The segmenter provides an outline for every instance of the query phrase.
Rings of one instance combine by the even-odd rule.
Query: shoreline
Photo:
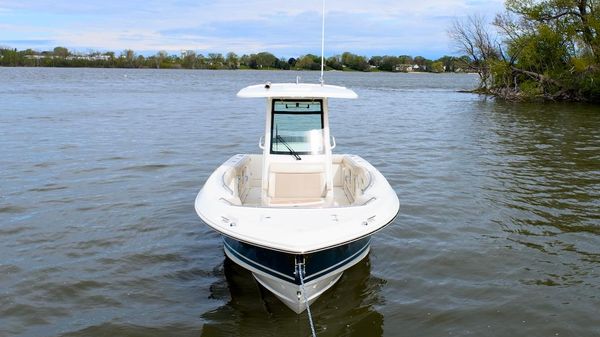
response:
[[[19,68],[34,69],[38,68],[45,69],[110,69],[133,70],[170,70],[177,71],[181,70],[190,71],[258,71],[256,72],[265,71],[290,72],[310,72],[319,73],[321,70],[295,69],[280,69],[276,68],[260,69],[245,68],[229,69],[218,69],[196,68],[172,68],[130,67],[84,67],[44,66],[0,66],[0,69],[4,68],[8,69],[13,68]],[[344,70],[326,69],[325,72],[336,73],[378,73],[401,74],[414,74],[423,75],[427,74],[440,75],[446,74],[467,75],[477,75],[476,73],[470,72],[438,72],[416,71],[409,72],[395,71],[384,71],[380,70],[370,71]]]

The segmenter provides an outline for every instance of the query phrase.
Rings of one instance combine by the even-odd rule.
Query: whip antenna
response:
[[[322,0],[322,30],[321,51],[321,65],[320,82],[322,86],[324,83],[324,48],[325,20],[325,0]]]

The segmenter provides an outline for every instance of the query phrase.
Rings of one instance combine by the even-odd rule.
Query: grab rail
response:
[[[364,195],[365,191],[369,189],[373,184],[373,178],[372,173],[368,170],[365,171],[368,173],[369,184],[368,182],[367,186],[362,189],[361,190]]]

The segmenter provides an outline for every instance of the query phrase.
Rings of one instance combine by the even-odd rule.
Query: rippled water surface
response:
[[[296,72],[57,69],[0,68],[0,336],[306,336],[310,334],[306,313],[297,316],[257,284],[247,272],[225,259],[220,237],[200,221],[193,210],[194,197],[212,170],[235,153],[258,153],[257,143],[263,128],[264,101],[237,99],[234,94],[243,86],[268,81],[294,81]],[[338,153],[358,153],[379,168],[400,196],[401,210],[395,222],[374,237],[370,256],[347,272],[312,308],[319,336],[600,336],[600,107],[574,104],[510,104],[456,91],[476,85],[474,76],[370,73],[326,73],[327,82],[352,87],[360,96],[358,100],[332,100],[332,134],[336,136]],[[301,72],[304,82],[317,82],[317,73]]]

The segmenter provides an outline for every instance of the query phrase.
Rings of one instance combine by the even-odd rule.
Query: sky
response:
[[[162,49],[175,54],[183,50],[192,50],[205,54],[212,52],[245,54],[268,51],[280,57],[295,57],[309,53],[320,55],[322,0],[248,0],[244,1],[200,0],[143,0],[90,0],[84,1],[68,0],[0,0],[0,46],[20,49],[50,50],[59,45],[83,53],[93,51],[114,51],[118,54],[126,49],[132,49],[140,54],[151,55]],[[457,49],[448,37],[447,31],[453,19],[473,14],[482,15],[490,20],[503,9],[503,0],[381,0],[359,1],[325,0],[326,21],[325,26],[325,55],[329,56],[348,51],[365,56],[382,55],[420,55],[430,58],[457,54]]]

